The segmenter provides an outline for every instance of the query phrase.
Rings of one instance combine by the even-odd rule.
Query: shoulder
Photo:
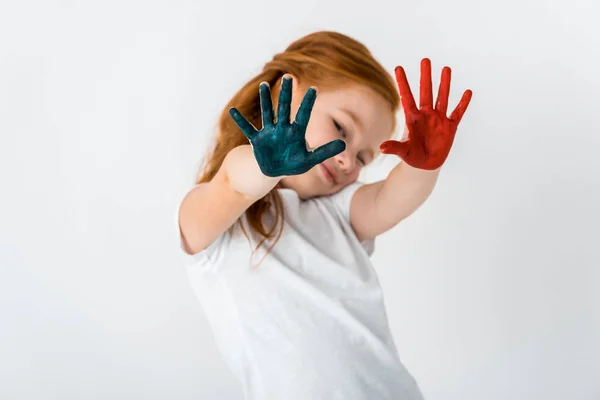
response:
[[[339,191],[335,193],[328,196],[328,198],[333,207],[335,207],[341,214],[344,219],[348,222],[350,222],[350,211],[353,199],[359,188],[360,188],[366,184],[360,181],[356,181],[346,186]]]

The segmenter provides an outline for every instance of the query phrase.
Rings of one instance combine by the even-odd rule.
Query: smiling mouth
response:
[[[322,169],[323,173],[329,181],[335,185],[337,182],[336,180],[326,167],[322,164],[320,164],[320,166]]]

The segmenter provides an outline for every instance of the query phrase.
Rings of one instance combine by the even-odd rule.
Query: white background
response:
[[[451,110],[468,87],[475,95],[457,133],[455,144],[432,196],[415,214],[378,239],[373,261],[382,282],[391,325],[403,362],[417,379],[427,399],[600,400],[600,259],[598,252],[600,213],[600,127],[600,30],[598,26],[599,4],[594,0],[567,2],[515,1],[274,1],[64,1],[2,1],[0,8],[0,399],[242,399],[241,389],[221,359],[199,303],[195,299],[179,257],[173,216],[178,202],[192,183],[199,163],[210,141],[216,119],[227,100],[275,54],[306,33],[323,29],[346,33],[365,43],[392,75],[395,65],[404,65],[414,92],[418,94],[419,62],[424,56],[432,59],[435,93],[443,65],[453,67]],[[389,155],[364,175],[369,180],[382,178],[398,161]]]

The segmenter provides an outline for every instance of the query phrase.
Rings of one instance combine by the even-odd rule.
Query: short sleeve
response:
[[[214,270],[219,265],[224,253],[224,249],[230,241],[230,232],[227,230],[216,239],[207,247],[203,250],[197,253],[193,254],[188,253],[184,245],[181,229],[179,222],[179,213],[182,200],[177,205],[175,213],[175,226],[179,244],[179,252],[186,267],[199,268],[209,270]]]
[[[350,208],[352,199],[357,189],[364,185],[366,183],[359,181],[355,181],[336,193],[330,196],[331,199],[334,205],[341,215],[344,221],[351,227],[350,214]],[[370,257],[374,251],[374,239],[362,241],[361,244],[365,249]]]

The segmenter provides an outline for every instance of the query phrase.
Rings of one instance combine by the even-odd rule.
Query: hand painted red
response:
[[[431,61],[425,57],[421,62],[420,93],[420,109],[417,108],[404,70],[401,66],[396,67],[395,72],[408,129],[408,139],[402,142],[393,140],[384,141],[380,146],[381,152],[385,154],[395,154],[413,167],[426,170],[434,170],[440,168],[446,160],[452,146],[458,125],[470,102],[472,95],[471,89],[465,91],[458,105],[449,118],[447,116],[447,110],[451,76],[451,68],[443,67],[436,105],[433,109],[433,101],[431,71]]]

